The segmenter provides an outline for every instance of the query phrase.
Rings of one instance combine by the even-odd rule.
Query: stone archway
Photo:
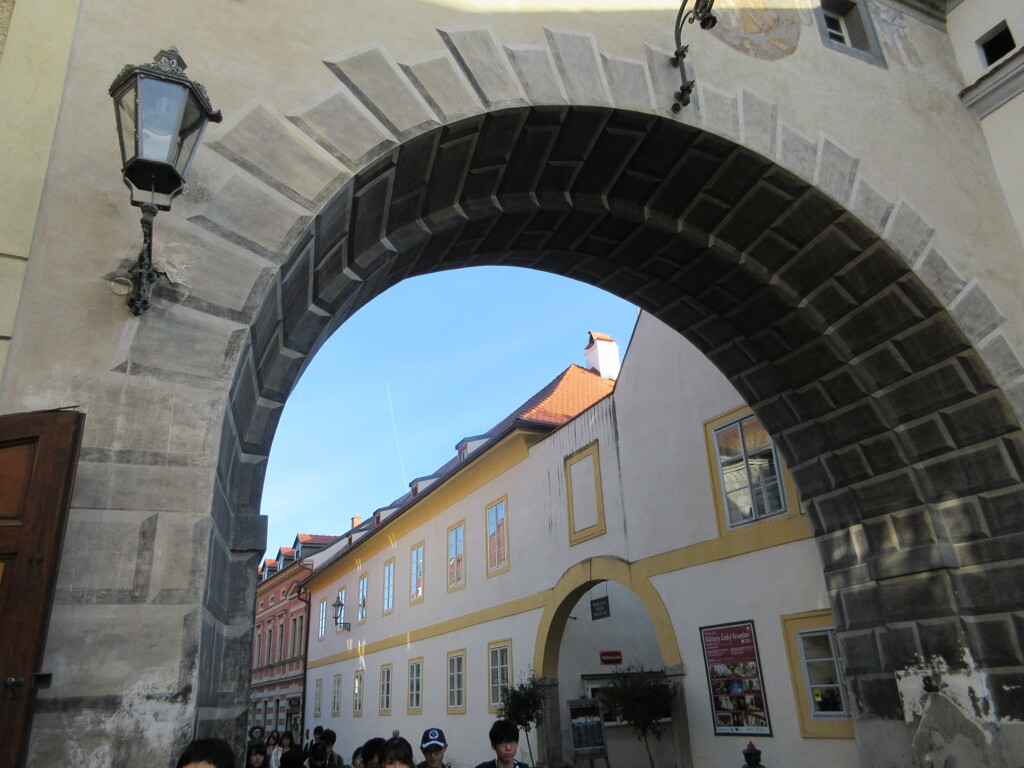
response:
[[[665,674],[678,683],[674,700],[671,732],[676,766],[687,768],[693,765],[691,751],[685,693],[683,687],[684,667],[674,626],[666,605],[648,577],[637,572],[623,559],[609,556],[592,558],[579,562],[567,570],[553,587],[538,626],[532,668],[541,680],[545,691],[545,722],[539,729],[540,754],[546,765],[559,765],[565,760],[562,752],[560,710],[563,697],[558,689],[560,648],[570,613],[582,597],[595,585],[610,581],[628,588],[643,607],[652,624]]]
[[[887,201],[858,172],[858,162],[829,139],[811,140],[784,125],[775,105],[746,90],[734,95],[704,88],[681,118],[666,110],[679,78],[664,52],[648,48],[645,62],[602,56],[589,34],[549,32],[548,47],[503,47],[488,29],[443,31],[446,50],[403,67],[375,44],[327,61],[340,86],[312,108],[287,118],[258,103],[223,127],[209,146],[237,173],[210,192],[200,170],[189,192],[203,207],[193,219],[195,239],[219,237],[247,255],[211,277],[247,297],[238,309],[164,288],[163,303],[143,319],[123,371],[176,383],[198,380],[228,391],[212,498],[209,569],[201,616],[188,618],[189,645],[199,650],[197,666],[183,665],[180,678],[199,681],[194,700],[201,733],[230,732],[244,720],[245,664],[251,626],[251,570],[265,543],[258,509],[263,470],[281,408],[306,363],[335,328],[372,297],[407,276],[477,264],[523,265],[583,280],[636,303],[685,335],[725,373],[772,431],[788,460],[816,534],[864,735],[895,734],[905,744],[903,685],[908,691],[935,667],[960,675],[989,706],[975,718],[986,729],[1023,719],[1019,634],[1012,611],[1022,604],[1014,543],[1022,514],[1021,366],[1000,330],[1003,319],[978,285],[962,280],[932,244],[932,229],[907,201]],[[159,325],[196,340],[196,359],[154,365],[146,351]],[[109,453],[89,454],[143,477],[142,462],[161,458]]]

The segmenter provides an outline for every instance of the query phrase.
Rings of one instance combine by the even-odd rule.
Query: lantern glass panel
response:
[[[121,91],[116,100],[116,114],[121,145],[122,163],[126,164],[136,157],[136,140],[135,142],[137,96],[136,81],[132,80],[128,86]]]
[[[194,94],[190,90],[187,95],[180,132],[181,149],[176,162],[177,170],[183,179],[186,175],[208,120],[206,113],[200,106]]]
[[[140,77],[139,113],[139,156],[145,160],[175,165],[180,147],[179,128],[189,93],[188,87],[182,84],[145,77]]]

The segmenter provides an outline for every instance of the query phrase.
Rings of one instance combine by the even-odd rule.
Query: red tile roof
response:
[[[493,436],[503,431],[515,421],[519,420],[558,426],[566,423],[612,392],[616,383],[612,380],[604,379],[594,371],[572,364],[564,371],[487,433]]]

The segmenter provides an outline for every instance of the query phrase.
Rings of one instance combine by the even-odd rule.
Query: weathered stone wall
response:
[[[679,76],[668,60],[671,13],[493,15],[503,40],[472,14],[414,1],[308,11],[281,2],[163,4],[135,0],[129,4],[83,2],[0,401],[5,412],[79,403],[89,416],[46,662],[56,684],[41,700],[33,735],[32,762],[158,763],[195,733],[237,733],[244,719],[255,564],[265,543],[258,503],[269,444],[287,394],[319,344],[358,307],[404,276],[487,262],[537,267],[590,282],[634,301],[686,335],[724,371],[764,419],[786,452],[814,525],[861,716],[860,729],[893,732],[872,765],[902,765],[913,749],[908,679],[947,669],[985,681],[974,693],[989,709],[966,717],[986,733],[1020,718],[1019,546],[1024,398],[1020,243],[1007,210],[985,202],[1000,193],[981,132],[957,101],[957,77],[945,36],[930,21],[907,17],[907,36],[922,64],[890,59],[888,70],[825,53],[781,10],[787,34],[748,55],[723,38],[697,37],[690,60],[699,83],[693,105],[677,115],[668,110]],[[134,320],[112,288],[138,247],[137,229],[119,180],[109,101],[96,76],[147,56],[174,41],[228,119],[210,131],[184,196],[155,222],[156,257],[167,277],[149,314]],[[992,740],[993,762],[1010,736]],[[597,34],[563,31],[569,21]]]

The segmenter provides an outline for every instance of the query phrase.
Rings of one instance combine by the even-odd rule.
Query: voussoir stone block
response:
[[[238,175],[228,180],[202,212],[189,220],[229,241],[245,248],[273,263],[280,263],[287,251],[287,244],[311,222],[307,211],[282,197],[273,195],[269,189]]]
[[[781,129],[780,150],[779,158],[784,166],[806,180],[814,180],[818,154],[818,146],[814,141],[784,124]]]
[[[650,112],[654,110],[653,93],[648,70],[642,62],[622,57],[601,55],[612,99],[616,107]]]
[[[775,157],[777,134],[777,105],[766,100],[747,90],[741,92],[740,106],[742,118],[742,134],[746,145],[766,157],[771,158]]]
[[[1005,319],[998,310],[977,282],[972,280],[954,301],[950,308],[952,314],[971,341],[978,342],[1001,325]]]
[[[711,86],[698,86],[701,94],[701,116],[706,130],[736,141],[740,141],[739,120],[739,109],[738,98],[734,95],[726,93]]]
[[[569,103],[564,87],[556,70],[555,65],[550,49],[546,46],[511,45],[505,47],[506,54],[525,91],[527,98],[534,104],[547,104],[556,105]]]
[[[526,104],[525,93],[511,65],[493,31],[490,27],[469,27],[438,29],[440,36],[485,106],[492,108],[522,105]]]
[[[324,61],[329,68],[375,116],[384,125],[399,138],[408,137],[438,125],[437,117],[417,90],[413,87],[389,53],[380,44],[372,44]]]
[[[889,222],[889,226],[885,234],[885,239],[911,264],[915,263],[918,258],[924,251],[935,232],[906,201],[902,200],[897,204]]]
[[[690,125],[700,125],[702,121],[699,89],[695,89],[691,94],[691,103],[676,113],[672,111],[675,100],[675,94],[679,91],[681,84],[680,69],[672,64],[673,55],[670,51],[644,43],[644,50],[653,90],[655,107],[656,111],[661,114],[674,117]],[[686,74],[690,80],[694,79],[692,67],[688,65]]]
[[[209,146],[288,198],[312,210],[319,208],[351,175],[350,171],[339,165],[336,160],[285,119],[258,102],[222,133],[219,139]]]
[[[483,106],[478,96],[473,90],[449,53],[442,52],[427,57],[400,64],[401,68],[436,114],[445,122],[452,122],[482,112]]]
[[[857,172],[859,161],[827,137],[823,137],[820,152],[816,177],[818,186],[825,192],[839,202],[845,204],[850,201]]]
[[[893,209],[893,204],[883,196],[862,177],[858,177],[850,206],[850,210],[872,229],[877,232],[883,232]]]
[[[557,30],[545,27],[545,34],[552,52],[554,61],[571,103],[583,105],[612,106],[613,102],[594,35],[590,33]]]
[[[395,146],[398,142],[389,129],[346,89],[340,87],[332,95],[289,118],[294,124],[335,157],[353,169],[364,165]]]

